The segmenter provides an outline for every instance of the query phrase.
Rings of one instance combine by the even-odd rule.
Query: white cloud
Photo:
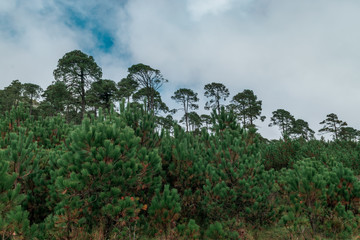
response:
[[[170,80],[168,90],[186,86],[196,89],[201,95],[203,86],[210,82],[223,82],[233,95],[246,88],[253,89],[264,104],[264,113],[270,118],[271,112],[279,108],[284,108],[299,118],[307,120],[314,129],[319,129],[318,123],[330,112],[341,112],[345,119],[357,119],[352,109],[356,109],[356,91],[360,86],[358,79],[360,72],[357,63],[360,56],[360,33],[355,30],[360,19],[359,12],[360,2],[354,1],[345,2],[331,1],[267,1],[263,0],[243,2],[229,1],[189,1],[187,6],[179,4],[173,5],[174,1],[157,1],[149,3],[145,1],[132,1],[128,6],[128,12],[132,21],[128,23],[129,45],[134,61],[145,62],[162,70]],[[273,130],[262,128],[268,137],[272,135]],[[192,18],[197,15],[197,22]],[[353,94],[346,94],[350,90]]]
[[[212,82],[222,82],[229,88],[232,96],[244,89],[252,89],[263,102],[263,112],[268,118],[261,126],[261,132],[267,137],[274,137],[279,131],[275,128],[267,128],[272,111],[283,107],[297,117],[308,121],[315,130],[319,128],[318,123],[324,119],[328,113],[335,112],[352,126],[360,130],[360,124],[356,121],[360,116],[356,111],[359,100],[357,91],[360,87],[358,62],[360,58],[360,33],[357,29],[360,21],[360,1],[352,1],[322,0],[318,1],[232,0],[190,0],[186,1],[170,0],[131,0],[123,7],[117,0],[89,1],[47,1],[43,0],[29,1],[1,0],[0,5],[1,20],[7,22],[0,23],[0,64],[2,68],[0,88],[9,85],[11,80],[19,79],[23,82],[33,82],[45,88],[52,80],[52,73],[58,61],[65,53],[74,49],[90,49],[96,60],[103,69],[104,77],[118,81],[125,76],[127,67],[140,62],[161,70],[165,77],[169,79],[169,84],[164,86],[163,97],[171,106],[177,105],[169,98],[178,87],[188,87],[197,91],[201,100],[200,109],[206,100],[203,96],[203,85]],[[90,18],[96,22],[98,26],[92,22],[88,28],[99,27],[115,34],[114,45],[107,54],[96,48],[96,38],[86,29],[77,28],[68,24],[62,5],[66,5],[81,15]]]
[[[3,0],[1,1],[0,2],[0,12],[6,12],[10,11],[14,9],[16,5],[16,1],[12,0]]]
[[[44,90],[53,80],[53,70],[56,68],[58,60],[67,52],[77,49],[89,49],[96,54],[95,59],[100,66],[103,60],[106,66],[102,66],[105,72],[104,76],[117,78],[121,77],[115,74],[114,75],[115,63],[119,63],[123,64],[123,60],[114,55],[110,61],[109,55],[102,52],[95,48],[96,44],[96,40],[89,30],[70,25],[69,17],[68,13],[64,12],[64,8],[54,1],[41,0],[31,1],[1,1],[0,8],[0,12],[8,19],[8,24],[0,23],[0,52],[1,50],[0,64],[2,67],[2,74],[0,82],[0,89],[10,84],[12,80],[19,79],[22,83],[29,82],[40,85]],[[68,7],[74,10],[80,9],[79,3],[75,4],[70,1]],[[105,13],[99,17],[104,20],[103,25],[110,20]],[[94,5],[89,4],[86,9],[91,9]],[[82,9],[81,14],[86,14],[85,9]],[[115,27],[108,24],[108,29]],[[124,66],[117,66],[118,70]],[[109,71],[106,70],[109,65]]]
[[[30,5],[26,3],[18,3],[12,10],[7,12],[7,17],[11,19],[11,31],[0,33],[5,36],[0,40],[0,47],[2,55],[0,58],[0,64],[2,67],[2,72],[0,88],[8,86],[12,80],[18,79],[22,82],[29,82],[37,84],[45,88],[52,82],[52,72],[55,68],[58,60],[65,52],[80,46],[76,42],[76,34],[70,30],[60,22],[58,22],[56,17],[59,13],[54,9],[47,14],[41,15],[37,12],[44,10],[45,1],[34,1],[34,5]]]
[[[207,14],[213,14],[215,15],[224,12],[230,8],[232,0],[188,0],[187,3],[188,3],[187,7],[189,11],[195,19],[199,19],[203,16]]]

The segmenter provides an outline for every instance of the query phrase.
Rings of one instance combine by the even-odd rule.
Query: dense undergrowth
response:
[[[176,126],[170,130],[160,130],[153,117],[139,108],[122,107],[121,112],[87,118],[79,125],[68,124],[61,116],[34,120],[22,106],[15,108],[0,119],[0,236],[4,239],[314,239],[351,239],[359,234],[360,169],[359,162],[360,147],[358,143],[342,141],[329,142],[316,140],[288,139],[267,142],[254,130],[246,131],[240,128],[232,114],[222,111],[220,115],[212,114],[213,127],[211,131],[186,132]]]

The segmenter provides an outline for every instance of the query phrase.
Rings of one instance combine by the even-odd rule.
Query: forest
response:
[[[44,90],[38,85],[15,80],[0,92],[0,236],[4,239],[249,239],[356,239],[360,232],[360,163],[359,131],[349,126],[334,113],[329,113],[321,123],[319,134],[331,134],[332,140],[315,139],[315,133],[304,119],[296,119],[288,110],[278,109],[272,112],[268,126],[278,127],[282,137],[277,140],[265,139],[258,131],[256,122],[267,119],[262,114],[262,103],[252,90],[246,89],[231,97],[228,88],[221,83],[209,83],[204,86],[205,108],[210,114],[198,114],[199,94],[188,88],[177,89],[171,98],[178,105],[179,109],[170,109],[161,97],[161,89],[169,83],[159,70],[141,63],[129,67],[127,76],[118,82],[102,78],[102,70],[92,57],[78,50],[64,54],[54,71],[54,82]],[[181,119],[175,119],[174,113],[182,113]],[[230,104],[225,104],[227,99],[231,99]]]

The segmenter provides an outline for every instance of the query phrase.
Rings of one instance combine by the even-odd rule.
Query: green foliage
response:
[[[339,134],[340,139],[347,141],[356,141],[360,135],[360,132],[357,130],[351,127],[342,127]]]
[[[347,126],[347,123],[341,120],[339,120],[337,115],[333,113],[326,115],[327,118],[321,122],[319,123],[323,125],[323,126],[324,127],[319,130],[320,133],[331,133],[333,134],[333,138],[336,140],[338,139],[343,128]]]
[[[152,224],[158,232],[157,231],[157,235],[165,234],[165,236],[172,235],[172,231],[176,226],[176,221],[180,218],[181,204],[180,196],[175,188],[170,190],[169,185],[165,185],[162,194],[158,188],[155,196],[152,200],[148,211]]]
[[[188,121],[188,131],[189,129],[193,132],[198,132],[202,124],[201,118],[196,112],[192,111],[186,114],[181,118],[180,123]]]
[[[289,136],[291,133],[292,127],[295,120],[294,116],[293,116],[287,111],[283,109],[279,109],[271,113],[274,115],[271,118],[271,122],[269,125],[270,127],[275,125],[279,126],[280,129],[283,136]]]
[[[34,139],[38,144],[40,146],[46,149],[51,149],[55,148],[59,146],[65,142],[66,137],[73,128],[71,125],[67,124],[64,118],[59,115],[52,117],[48,117],[39,121],[35,122],[33,125]]]
[[[221,83],[216,83],[214,82],[210,84],[206,84],[204,87],[205,93],[204,92],[205,97],[210,98],[210,100],[206,103],[205,108],[206,110],[213,109],[217,110],[219,114],[220,112],[221,106],[222,106],[220,102],[222,100],[226,101],[230,94],[228,88],[226,87]]]
[[[299,157],[298,155],[301,145],[300,141],[295,140],[291,140],[291,139],[286,137],[282,140],[274,141],[270,144],[264,144],[264,147],[262,148],[262,152],[264,159],[264,164],[266,169],[268,170],[272,169],[277,170],[284,168],[290,168],[293,164]]]
[[[128,103],[130,103],[130,97],[134,94],[137,89],[139,85],[138,82],[128,77],[127,78],[123,78],[120,82],[117,83],[118,90],[117,93],[117,97],[120,101],[122,98],[126,98]]]
[[[168,80],[164,78],[160,71],[149,66],[140,63],[140,64],[133,65],[128,69],[129,75],[128,73],[128,78],[136,82],[140,88],[137,94],[138,99],[143,95],[146,99],[146,111],[151,112],[155,112],[157,104],[162,103],[161,98],[159,98],[158,90],[161,88],[164,83],[168,82]]]
[[[122,239],[136,239],[141,229],[140,220],[139,214],[143,211],[147,211],[147,204],[139,204],[139,197],[130,197],[122,197],[116,201],[108,204],[102,208],[102,211],[109,221],[113,223],[112,235],[118,236]]]
[[[182,129],[176,127],[174,133],[174,138],[167,134],[163,136],[160,149],[164,173],[167,173],[164,177],[167,183],[178,190],[179,193],[182,197],[182,211],[181,215],[188,218],[194,217],[197,222],[203,221],[202,216],[206,215],[206,210],[202,206],[201,200],[203,197],[203,186],[205,183],[206,177],[205,173],[208,163],[204,155],[205,146],[199,137],[188,134]]]
[[[95,115],[98,108],[108,109],[106,110],[110,113],[110,108],[112,104],[116,97],[116,94],[117,90],[115,82],[111,80],[105,79],[101,79],[97,81],[92,83],[90,88],[87,92],[87,94],[86,98],[89,105],[94,107],[95,109]]]
[[[214,224],[210,224],[209,228],[206,230],[205,234],[208,239],[212,239],[216,240],[221,239],[239,239],[239,235],[238,232],[227,229],[224,226],[221,222],[215,222]]]
[[[199,95],[191,90],[191,89],[181,88],[176,91],[175,91],[173,96],[171,98],[182,105],[181,111],[182,109],[184,112],[185,123],[186,127],[186,131],[188,131],[189,127],[189,110],[194,110],[199,108],[198,104],[196,104],[199,100],[200,99],[196,96]]]
[[[22,85],[24,92],[23,90],[23,95],[28,103],[29,105],[30,111],[30,115],[32,114],[33,106],[36,101],[40,96],[43,89],[38,85],[30,83],[26,83]]]
[[[266,224],[274,218],[274,202],[269,201],[273,192],[274,174],[270,171],[265,171],[260,155],[258,154],[259,148],[255,132],[246,132],[240,129],[236,122],[230,121],[236,117],[230,113],[226,113],[224,108],[219,116],[214,110],[213,119],[215,126],[215,135],[209,135],[204,129],[199,136],[186,133],[182,130],[175,128],[174,139],[168,135],[164,136],[161,145],[161,149],[163,161],[163,168],[167,174],[166,178],[168,183],[177,188],[179,192],[183,197],[182,202],[183,207],[182,216],[186,218],[196,217],[194,219],[202,225],[207,225],[217,220],[221,221],[230,217],[244,218],[248,221],[257,224]]]
[[[292,228],[292,231],[297,232],[304,227],[310,230],[313,234],[318,233],[322,233],[330,237],[348,237],[352,235],[353,231],[356,227],[357,221],[354,214],[358,214],[360,190],[360,184],[358,180],[350,169],[344,168],[342,164],[336,164],[330,168],[318,161],[310,159],[305,159],[295,164],[293,169],[285,170],[280,180],[282,189],[288,197],[289,204],[286,210],[286,214],[282,218],[280,223]]]
[[[24,239],[28,237],[29,231],[29,226],[28,213],[22,209],[22,203],[27,196],[21,193],[21,185],[18,183],[17,178],[18,177],[16,173],[9,174],[9,161],[5,160],[3,152],[0,152],[0,236],[4,239]]]
[[[296,119],[293,123],[292,130],[291,128],[290,134],[299,137],[301,137],[307,140],[315,138],[314,137],[314,133],[315,133],[309,126],[307,122],[301,119]]]
[[[140,145],[149,148],[154,148],[158,146],[160,141],[159,135],[156,131],[156,123],[157,117],[151,114],[146,111],[144,106],[140,105],[134,105],[128,104],[125,108],[125,102],[123,101],[120,105],[120,117],[126,124],[128,126],[133,129],[136,136],[140,138]]]
[[[189,111],[189,123],[197,131],[187,132],[178,125],[171,115],[165,117],[157,116],[147,111],[147,104],[130,103],[123,100],[120,105],[120,113],[114,112],[112,106],[105,116],[100,109],[98,115],[87,118],[79,125],[67,123],[70,111],[78,112],[78,105],[63,102],[50,115],[60,111],[58,115],[42,118],[31,117],[29,107],[20,102],[0,118],[0,234],[5,239],[153,239],[245,239],[249,237],[272,236],[268,231],[282,231],[281,237],[313,239],[317,238],[350,239],[359,234],[360,195],[359,170],[360,145],[355,139],[356,129],[341,127],[337,141],[313,140],[311,130],[305,121],[293,119],[283,139],[276,141],[266,141],[257,133],[255,128],[241,128],[236,115],[231,109],[213,109],[211,116],[200,116]],[[208,122],[200,131],[201,118]],[[268,235],[257,232],[267,231]],[[20,94],[22,100],[27,98]]]
[[[212,119],[211,121],[211,116],[206,114],[202,114],[201,116],[200,114],[201,122],[203,126],[207,130],[211,129]]]
[[[260,117],[262,109],[262,102],[261,100],[257,100],[257,97],[252,90],[246,89],[244,91],[235,95],[232,99],[232,103],[231,107],[237,115],[244,128],[255,127],[254,121],[258,118],[259,118],[263,121],[265,120],[265,116]]]
[[[86,90],[90,87],[91,83],[95,81],[100,80],[102,76],[102,72],[101,68],[97,65],[93,57],[88,55],[84,53],[79,50],[75,50],[65,54],[58,62],[57,67],[54,71],[54,77],[56,81],[60,81],[64,82],[67,87],[67,89],[72,95],[75,101],[71,104],[78,105],[81,107],[81,120],[85,114],[86,100]]]
[[[23,90],[23,86],[21,82],[18,80],[13,80],[10,85],[4,88],[5,89],[1,91],[1,101],[0,108],[2,113],[7,112],[5,111],[10,111],[14,106],[17,107],[21,101],[21,95]]]
[[[133,96],[133,100],[139,102],[144,102],[145,104],[145,109],[148,113],[152,112],[153,116],[154,114],[156,115],[161,111],[165,113],[166,113],[170,110],[169,109],[166,104],[162,101],[160,94],[160,93],[152,88],[142,88],[137,91]]]
[[[71,104],[76,101],[75,100],[70,91],[69,92],[65,83],[61,81],[56,81],[56,82],[48,86],[41,97],[46,98],[41,103],[39,107],[41,110],[43,116],[54,116],[58,114],[65,114],[67,121],[70,121],[70,113],[75,105]]]
[[[274,190],[275,174],[271,171],[266,171],[262,162],[261,155],[258,154],[259,146],[256,135],[251,132],[244,132],[227,129],[219,135],[215,135],[212,139],[211,147],[206,155],[210,156],[209,160],[213,165],[207,168],[207,174],[208,178],[204,187],[206,197],[204,203],[207,207],[207,214],[210,219],[217,220],[225,219],[228,217],[242,217],[253,224],[259,226],[271,222],[275,214],[274,208],[275,202],[269,201]]]
[[[96,224],[110,221],[101,210],[104,205],[111,204],[118,205],[120,197],[138,197],[140,203],[148,204],[150,198],[160,186],[160,176],[161,164],[160,159],[155,150],[150,151],[138,144],[140,140],[121,118],[113,116],[104,117],[100,113],[98,118],[84,120],[82,126],[74,131],[66,142],[67,150],[58,162],[59,168],[56,172],[56,183],[57,192],[62,194],[61,199],[55,210],[56,218],[62,220],[62,225],[58,227],[60,232],[64,225],[68,229],[75,229],[84,226],[86,231],[90,232]],[[105,232],[109,231],[109,225],[105,225]]]
[[[16,184],[18,182],[23,183],[23,188],[25,188],[29,178],[32,173],[37,170],[38,166],[38,160],[36,154],[36,143],[33,142],[33,136],[31,132],[26,136],[25,129],[21,128],[19,133],[10,133],[10,143],[6,150],[2,153],[4,153],[3,157],[9,162],[9,166],[12,171],[17,174]]]
[[[187,225],[183,224],[181,224],[177,226],[177,230],[180,236],[181,237],[185,239],[194,240],[199,239],[201,238],[200,231],[200,226],[196,224],[195,220],[194,219],[190,219]]]
[[[221,107],[219,112],[217,113],[214,109],[211,116],[212,126],[212,131],[218,134],[221,134],[221,132],[227,129],[233,131],[237,131],[241,130],[236,120],[236,116],[231,109],[230,112],[227,112],[224,107]]]

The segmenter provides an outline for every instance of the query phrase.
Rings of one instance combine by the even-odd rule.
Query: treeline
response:
[[[124,102],[120,105],[120,112],[99,110],[97,116],[85,117],[80,125],[69,124],[63,115],[36,119],[22,103],[5,114],[0,120],[0,236],[4,239],[205,239],[351,239],[359,235],[360,185],[359,181],[360,167],[359,161],[360,145],[356,142],[343,140],[328,142],[301,138],[293,139],[286,137],[280,141],[266,142],[252,127],[249,131],[237,123],[235,114],[221,106],[219,114],[215,109],[210,116],[212,124],[211,130],[203,129],[198,132],[188,132],[176,125],[171,126],[172,131],[159,127],[156,116],[147,110],[149,105],[133,106]]]
[[[58,62],[57,67],[54,71],[54,82],[44,90],[40,86],[30,83],[22,83],[18,80],[14,80],[11,84],[0,91],[0,114],[7,112],[22,101],[35,118],[60,115],[65,116],[66,122],[80,124],[85,115],[97,114],[99,107],[110,112],[116,102],[121,102],[122,98],[128,103],[134,106],[139,106],[145,103],[144,107],[145,111],[153,114],[159,127],[168,129],[174,122],[184,124],[186,131],[200,132],[202,128],[210,129],[212,125],[210,114],[199,114],[195,111],[199,109],[199,98],[197,93],[188,88],[181,88],[175,91],[171,98],[180,105],[178,109],[170,109],[161,97],[160,90],[168,81],[159,70],[143,64],[132,65],[128,70],[128,75],[119,82],[107,79],[102,79],[102,70],[92,57],[78,50],[74,50],[64,55]],[[236,120],[242,127],[247,129],[256,128],[256,120],[264,121],[266,117],[261,115],[262,109],[262,103],[252,90],[246,89],[234,95],[231,99],[230,104],[225,105],[226,100],[231,96],[227,87],[220,83],[212,83],[204,85],[204,96],[208,99],[204,107],[208,110],[216,110],[219,115],[222,105],[227,111],[231,111],[236,115]],[[270,118],[269,126],[278,126],[283,137],[314,139],[315,132],[310,128],[308,122],[302,119],[297,119],[286,110],[282,109],[276,109]],[[349,126],[335,114],[331,113],[320,123],[322,127],[318,133],[331,133],[334,140],[342,140],[357,141],[360,135],[359,131]],[[184,112],[182,118],[178,121],[172,116],[178,111]]]

